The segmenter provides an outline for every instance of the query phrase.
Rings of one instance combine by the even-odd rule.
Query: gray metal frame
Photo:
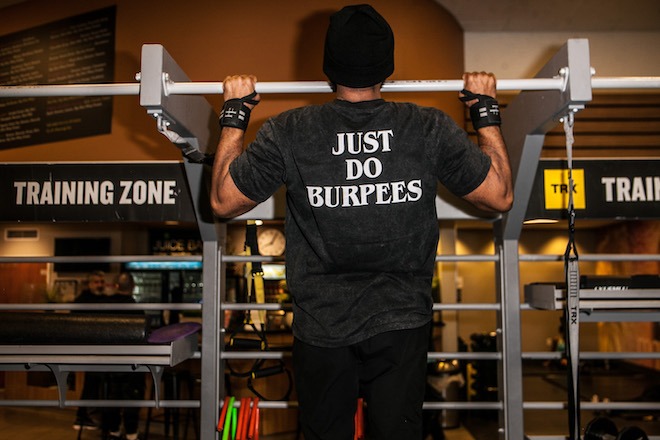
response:
[[[502,357],[498,365],[499,386],[498,391],[502,407],[500,414],[500,437],[507,440],[522,439],[524,434],[520,313],[519,239],[546,133],[558,123],[560,117],[583,108],[586,102],[591,101],[591,71],[588,42],[585,38],[568,41],[538,74],[537,78],[563,77],[565,86],[559,91],[522,91],[503,112],[503,134],[509,153],[514,183],[514,206],[494,226],[495,253],[498,257],[496,264],[497,296],[501,309],[498,315],[497,341]]]

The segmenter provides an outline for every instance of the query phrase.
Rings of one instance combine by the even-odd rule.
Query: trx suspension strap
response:
[[[270,349],[266,335],[266,310],[258,310],[260,323],[259,329],[252,319],[251,310],[246,310],[244,320],[239,329],[233,329],[229,330],[230,337],[228,349],[239,350],[258,350],[264,352]],[[239,371],[232,367],[230,361],[225,362],[231,375],[236,377],[247,378],[247,388],[255,394],[260,400],[272,400],[259,393],[253,385],[256,380],[283,373],[287,375],[288,381],[288,387],[284,397],[275,400],[288,400],[293,386],[291,374],[281,359],[274,359],[271,365],[266,366],[266,359],[256,359],[250,368],[244,371]],[[265,304],[265,293],[262,263],[258,262],[247,262],[245,268],[246,286],[247,296],[246,301],[250,303]],[[257,223],[253,220],[247,220],[245,250],[247,255],[260,255],[257,240]],[[238,332],[246,334],[245,329],[250,333],[249,337],[239,337]]]
[[[248,295],[248,301],[252,303],[252,288],[254,285],[254,299],[257,304],[261,304],[265,303],[265,295],[263,277],[263,270],[261,262],[246,262],[246,271]],[[257,238],[257,226],[255,220],[247,220],[246,233],[245,250],[247,255],[260,255]],[[259,310],[259,319],[263,331],[266,317],[265,310]]]
[[[568,243],[564,255],[566,290],[566,297],[564,314],[566,338],[566,352],[569,368],[567,373],[568,387],[568,404],[569,436],[570,440],[580,440],[580,403],[579,380],[579,276],[578,254],[574,239],[575,233],[575,210],[573,200],[574,184],[572,172],[572,153],[574,113],[570,112],[563,120],[566,137],[566,141],[568,168]]]

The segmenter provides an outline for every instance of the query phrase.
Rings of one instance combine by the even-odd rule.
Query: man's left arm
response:
[[[496,95],[496,80],[494,75],[483,72],[478,73],[468,73],[464,74],[465,90],[468,95],[460,94],[461,98],[469,108],[476,105],[481,111],[476,114],[472,113],[473,124],[480,118],[487,121],[475,124],[478,145],[483,152],[491,158],[491,165],[487,175],[483,182],[475,189],[463,197],[466,200],[478,208],[486,211],[505,212],[511,209],[513,202],[513,193],[512,176],[507,149],[499,125],[499,107],[494,99]],[[497,112],[496,122],[491,119],[493,115],[487,115],[490,110]],[[480,100],[486,98],[486,103],[470,98],[476,95],[480,96]],[[489,104],[497,107],[493,109],[488,108]]]

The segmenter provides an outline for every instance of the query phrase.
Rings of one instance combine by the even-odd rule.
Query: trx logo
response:
[[[606,202],[637,202],[660,201],[660,177],[656,176],[648,176],[646,177],[636,176],[634,177],[602,177],[601,182],[604,189]]]
[[[544,185],[545,209],[567,209],[569,202],[569,185],[568,170],[562,169],[544,169]],[[586,203],[585,198],[584,169],[573,169],[572,174],[574,184],[573,193],[573,203],[575,209],[586,209]]]

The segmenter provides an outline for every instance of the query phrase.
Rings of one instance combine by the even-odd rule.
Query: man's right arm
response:
[[[238,189],[229,171],[230,164],[243,152],[245,132],[241,129],[232,127],[222,127],[219,143],[216,152],[213,166],[210,196],[210,202],[213,213],[217,216],[223,218],[231,218],[246,212],[255,207],[257,203],[246,196]],[[235,98],[240,98],[251,94],[255,89],[256,79],[252,76],[243,75],[226,77],[223,84],[224,101]],[[252,108],[253,104],[245,104]]]
[[[238,128],[225,127],[222,131],[216,153],[213,167],[210,200],[212,210],[215,215],[221,218],[232,218],[250,210],[255,207],[257,203],[244,195],[237,187],[229,171],[229,165],[243,152],[244,132]]]

